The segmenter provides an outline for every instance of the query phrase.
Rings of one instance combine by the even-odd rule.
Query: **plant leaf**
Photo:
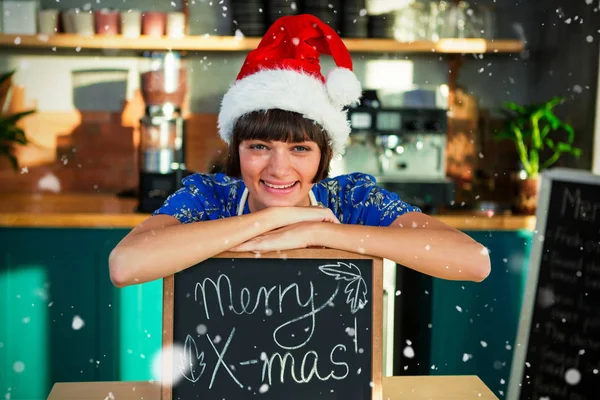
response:
[[[9,72],[1,74],[0,77],[0,85],[13,76],[16,71],[17,70],[14,70]]]
[[[16,113],[9,116],[7,116],[3,117],[3,122],[10,124],[14,124],[24,117],[34,113],[37,111],[35,110],[27,110],[27,111]]]
[[[1,154],[8,158],[10,162],[12,167],[15,171],[18,170],[18,166],[19,167],[17,158],[12,154],[12,149],[9,147],[5,145],[0,142],[0,154]]]
[[[566,123],[562,123],[561,125],[562,129],[563,129],[567,132],[568,136],[568,143],[573,143],[575,132],[574,134],[574,129],[571,124]]]
[[[185,378],[190,381],[196,383],[202,375],[206,366],[204,359],[204,352],[199,352],[194,338],[188,334],[185,341],[179,367],[180,371]]]
[[[522,114],[527,113],[527,109],[525,107],[521,106],[514,102],[505,102],[504,105],[504,107],[508,109],[516,112],[520,114]]]

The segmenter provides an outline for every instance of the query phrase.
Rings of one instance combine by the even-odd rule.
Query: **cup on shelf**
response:
[[[151,11],[147,11],[142,13],[142,34],[149,36],[159,37],[163,36],[165,32],[166,20],[166,13],[160,12]]]
[[[95,32],[98,35],[119,35],[119,12],[114,10],[106,9],[102,9],[94,12]]]
[[[83,36],[94,36],[94,14],[90,11],[84,11],[76,10],[78,11],[71,14],[74,31],[77,34]]]
[[[58,31],[58,25],[60,13],[59,9],[46,9],[38,11],[38,33],[46,35],[55,35]]]
[[[121,33],[124,37],[131,38],[136,38],[140,36],[142,23],[141,11],[131,9],[127,11],[122,11],[120,15],[121,23]]]
[[[80,10],[76,8],[65,10],[61,11],[61,16],[62,28],[65,34],[66,33],[76,33],[74,18],[75,14],[80,12]]]
[[[182,12],[169,12],[167,15],[166,33],[168,37],[173,38],[182,38],[185,34],[185,14]]]

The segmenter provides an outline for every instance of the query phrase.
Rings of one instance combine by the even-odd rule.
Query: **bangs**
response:
[[[321,144],[326,135],[323,129],[318,123],[303,117],[300,113],[293,112],[276,109],[271,109],[264,111],[256,111],[246,114],[238,120],[234,128],[234,134],[240,142],[246,140],[280,141],[291,143],[299,143],[308,141],[312,141]]]
[[[233,136],[229,148],[229,152],[226,165],[226,174],[233,177],[241,177],[241,167],[239,153],[239,145],[246,140],[259,140],[267,142],[276,141],[291,143],[314,142],[318,145],[321,153],[318,170],[313,180],[313,184],[325,178],[329,175],[329,166],[333,154],[328,135],[320,124],[304,117],[299,113],[277,109],[271,109],[264,111],[256,111],[249,113],[238,119],[233,129]]]

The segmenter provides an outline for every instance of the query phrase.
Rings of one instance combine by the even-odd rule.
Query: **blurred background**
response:
[[[333,162],[331,175],[357,171],[373,174],[381,185],[483,243],[492,256],[492,275],[482,284],[460,284],[419,276],[394,264],[386,266],[384,371],[386,375],[477,374],[500,399],[505,397],[534,227],[539,172],[553,166],[600,171],[598,103],[600,16],[598,0],[546,1],[304,0],[173,0],[0,0],[0,244],[0,396],[10,399],[44,399],[55,381],[128,380],[158,379],[157,357],[161,342],[161,281],[115,290],[108,277],[107,257],[116,243],[178,188],[182,177],[193,172],[221,172],[228,151],[218,137],[216,123],[221,97],[234,81],[248,51],[256,47],[270,24],[280,16],[310,12],[329,24],[344,38],[364,90],[361,104],[348,110],[353,129],[345,155]],[[551,139],[538,148],[531,142],[533,114],[542,110],[536,124]],[[320,60],[324,73],[334,65],[329,56]],[[521,142],[536,152],[520,152]]]

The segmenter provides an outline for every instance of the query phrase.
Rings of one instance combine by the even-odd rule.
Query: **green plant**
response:
[[[26,116],[36,112],[36,110],[29,110],[9,115],[0,115],[0,157],[7,157],[11,163],[13,169],[18,170],[18,161],[13,153],[14,145],[17,144],[25,145],[29,142],[24,131],[16,125],[19,121]],[[0,113],[4,108],[4,103],[12,81],[12,77],[15,71],[11,71],[0,75]]]
[[[574,147],[573,143],[575,134],[573,127],[556,116],[553,109],[565,100],[560,97],[554,97],[548,101],[538,105],[522,106],[512,102],[505,102],[503,110],[506,116],[504,129],[495,134],[496,139],[503,140],[508,139],[514,142],[524,170],[529,178],[537,178],[540,172],[556,163],[563,154],[570,154],[579,159],[581,149]],[[539,160],[542,155],[546,156],[544,160]]]

